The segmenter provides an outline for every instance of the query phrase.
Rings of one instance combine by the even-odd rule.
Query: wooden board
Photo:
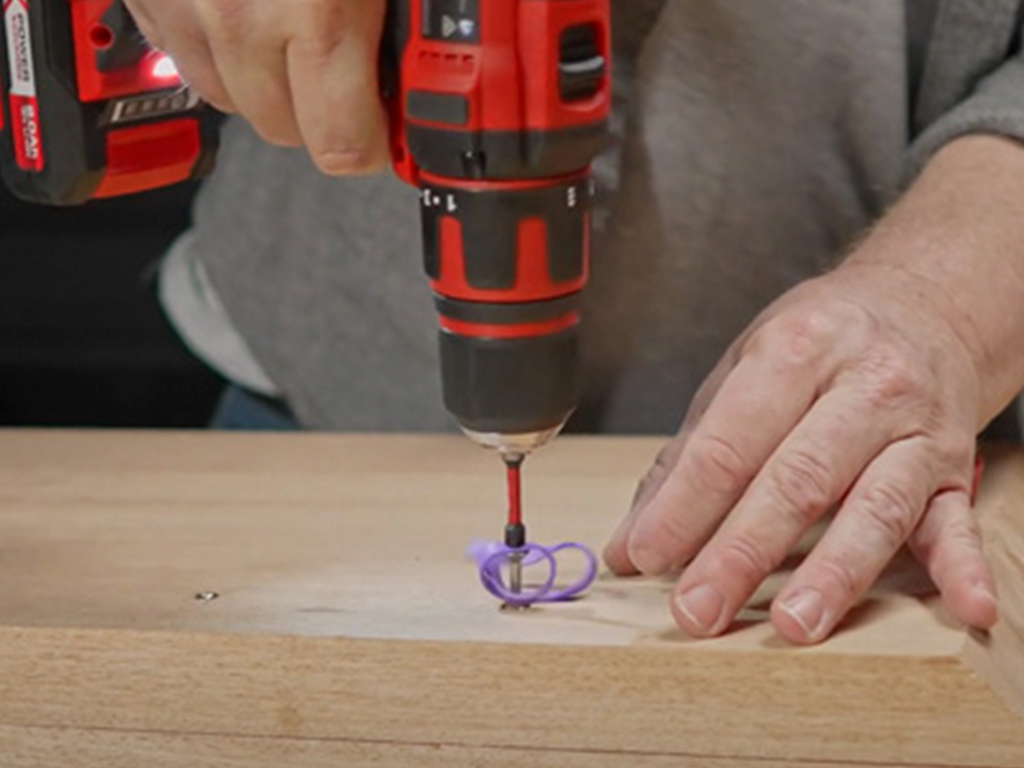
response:
[[[496,536],[502,524],[502,473],[496,459],[456,437],[97,433],[0,431],[0,766],[203,768],[285,766],[692,766],[696,768],[871,766],[1024,767],[1024,455],[1004,450],[993,456],[979,505],[1003,600],[1003,620],[989,636],[971,636],[947,622],[922,575],[901,562],[834,639],[817,648],[794,649],[777,640],[766,622],[769,583],[727,637],[691,642],[674,629],[666,606],[670,581],[601,579],[585,601],[518,614],[498,611],[462,554],[471,538]],[[599,548],[626,508],[635,483],[661,444],[659,440],[563,438],[526,466],[527,519],[537,540],[581,539]],[[210,602],[194,599],[204,591],[220,595]]]

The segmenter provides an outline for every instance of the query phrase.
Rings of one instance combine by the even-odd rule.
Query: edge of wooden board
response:
[[[1000,478],[1004,489],[1016,488],[1017,493],[1005,493],[1000,501],[986,497],[984,484],[978,507],[984,511],[981,523],[985,549],[998,584],[1000,616],[998,624],[988,633],[968,632],[962,656],[1012,710],[1024,718],[1024,455],[1008,446],[997,446],[987,451],[989,473]]]
[[[0,629],[0,725],[15,728],[53,728],[200,737],[291,739],[379,742],[412,748],[443,744],[452,748],[687,757],[740,761],[759,760],[1008,768],[1024,766],[1024,724],[959,657],[851,656],[799,653],[732,653],[652,647],[600,648],[356,640],[331,638],[82,631],[43,629]]]
[[[346,768],[449,768],[456,766],[491,768],[622,768],[626,759],[630,768],[680,768],[680,756],[612,753],[607,752],[461,746],[444,744],[414,745],[367,741],[334,741],[310,739],[269,739],[254,737],[202,736],[42,728],[13,728],[0,726],[0,748],[5,768],[37,768],[42,765],[69,768],[223,768],[227,765],[251,768],[335,768],[342,765]],[[701,757],[686,755],[685,768],[793,768],[793,763],[787,760]],[[800,768],[842,768],[835,763],[800,762]],[[875,764],[871,768],[899,768],[894,764]]]

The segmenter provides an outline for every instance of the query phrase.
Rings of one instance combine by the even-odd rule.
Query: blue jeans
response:
[[[283,401],[259,395],[236,385],[232,384],[226,387],[219,400],[209,425],[211,429],[229,431],[299,431],[301,426]]]

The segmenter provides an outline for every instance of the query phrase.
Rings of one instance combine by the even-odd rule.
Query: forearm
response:
[[[1024,146],[1008,140],[990,136],[974,136],[954,141],[934,157],[916,184],[839,269],[884,265],[907,280],[907,290],[916,290],[946,304],[942,310],[976,362],[980,394],[978,428],[982,428],[1010,402],[1024,384]]]

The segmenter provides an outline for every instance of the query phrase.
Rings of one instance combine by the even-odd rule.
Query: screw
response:
[[[508,603],[502,603],[498,610],[505,612],[523,613],[531,611],[533,607],[529,604],[523,603],[512,604]]]

